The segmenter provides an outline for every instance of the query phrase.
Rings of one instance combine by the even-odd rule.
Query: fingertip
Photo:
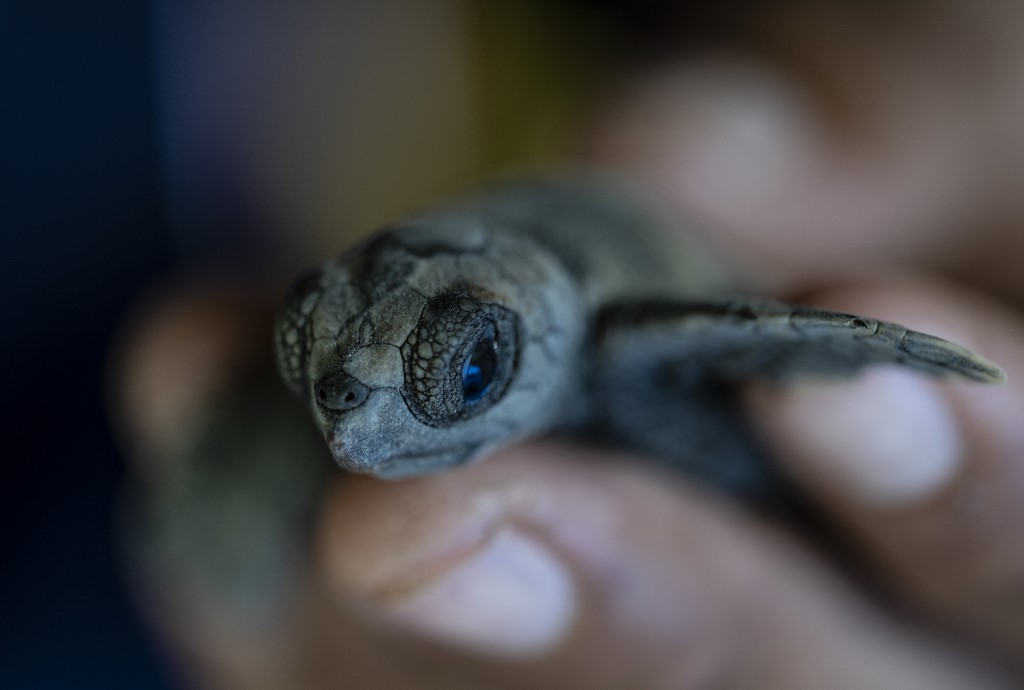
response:
[[[752,419],[780,462],[813,490],[848,501],[880,507],[892,507],[922,501],[948,487],[961,467],[965,445],[957,418],[948,403],[941,385],[915,372],[889,367],[880,367],[862,374],[856,380],[810,381],[783,388],[757,389],[749,395]]]
[[[337,596],[357,604],[364,613],[385,626],[450,646],[486,658],[516,660],[536,659],[551,653],[567,639],[579,611],[577,585],[572,569],[559,551],[545,541],[543,519],[529,513],[532,479],[508,477],[501,466],[511,458],[490,460],[495,467],[472,468],[442,476],[388,483],[353,476],[335,491],[324,515],[319,549],[329,584]]]
[[[568,566],[559,556],[533,536],[509,527],[503,527],[491,535],[482,546],[413,591],[404,592],[387,603],[385,615],[394,623],[400,623],[416,631],[487,656],[514,659],[536,658],[552,652],[567,638],[569,630],[577,617],[578,597],[576,584]]]

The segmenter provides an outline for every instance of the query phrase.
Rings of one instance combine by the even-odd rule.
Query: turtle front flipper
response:
[[[959,345],[891,323],[824,310],[739,299],[720,301],[635,301],[610,304],[600,311],[594,323],[595,354],[591,377],[602,426],[618,441],[658,457],[731,492],[756,497],[775,492],[779,481],[737,411],[733,400],[736,384],[753,379],[782,380],[803,374],[819,376],[849,376],[872,364],[898,364],[936,375],[950,375],[986,383],[1002,382],[1006,375],[997,365]]]
[[[659,367],[668,367],[697,379],[712,378],[725,382],[765,377],[778,379],[801,373],[832,376],[850,375],[869,365],[890,363],[907,366],[935,375],[952,375],[984,383],[1001,383],[1006,377],[1002,369],[982,356],[954,343],[895,324],[850,314],[769,302],[740,299],[717,302],[629,302],[607,305],[596,320],[596,334],[604,358],[625,362],[638,356]]]

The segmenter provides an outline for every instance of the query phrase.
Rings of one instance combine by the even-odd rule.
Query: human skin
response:
[[[767,289],[825,307],[867,314],[953,339],[1001,364],[1010,378],[999,388],[930,380],[883,369],[850,383],[749,390],[747,412],[780,463],[838,524],[855,553],[856,577],[776,525],[766,523],[679,479],[654,474],[635,458],[554,443],[518,446],[458,472],[393,484],[340,476],[319,511],[309,587],[272,641],[238,634],[230,619],[213,626],[186,613],[164,621],[170,637],[182,640],[202,682],[223,687],[496,687],[972,688],[998,684],[997,671],[1013,675],[1024,656],[1024,434],[1024,325],[1021,314],[1024,280],[1013,264],[1024,248],[1024,120],[1008,116],[1024,99],[1024,48],[1011,38],[1021,10],[992,1],[964,16],[953,3],[931,7],[927,23],[911,11],[898,31],[881,31],[884,18],[852,4],[792,10],[764,26],[765,35],[786,37],[761,56],[682,63],[630,86],[587,133],[587,157],[628,170],[712,230],[711,239]],[[212,371],[230,370],[241,325],[213,317],[223,299],[195,293],[167,299],[140,329],[127,377],[138,401],[158,401],[173,385],[174,403],[137,407],[136,429],[156,445],[211,394],[204,381],[175,366],[184,342],[208,342]],[[942,40],[953,27],[964,41],[953,47]],[[820,75],[813,81],[799,67],[814,63]],[[858,584],[870,572],[871,593]]]

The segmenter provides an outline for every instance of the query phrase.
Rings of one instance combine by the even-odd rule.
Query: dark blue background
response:
[[[153,45],[148,3],[123,1],[0,2],[0,306],[3,477],[0,481],[5,543],[0,564],[0,688],[168,688],[170,665],[160,658],[151,635],[129,603],[113,548],[111,513],[125,469],[106,420],[104,393],[106,360],[112,337],[126,307],[145,285],[180,261],[171,254],[161,206],[153,75]]]

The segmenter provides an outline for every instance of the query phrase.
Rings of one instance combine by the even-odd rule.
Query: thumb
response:
[[[421,678],[439,679],[440,687],[481,687],[481,675],[500,670],[496,683],[518,687],[779,687],[978,687],[978,680],[911,634],[869,608],[794,543],[715,499],[640,469],[636,463],[612,462],[611,456],[563,446],[540,445],[514,448],[458,473],[392,484],[357,478],[341,483],[323,517],[319,553],[332,598],[357,612],[388,639],[385,674],[404,661]],[[422,649],[455,651],[455,657],[422,653]]]

